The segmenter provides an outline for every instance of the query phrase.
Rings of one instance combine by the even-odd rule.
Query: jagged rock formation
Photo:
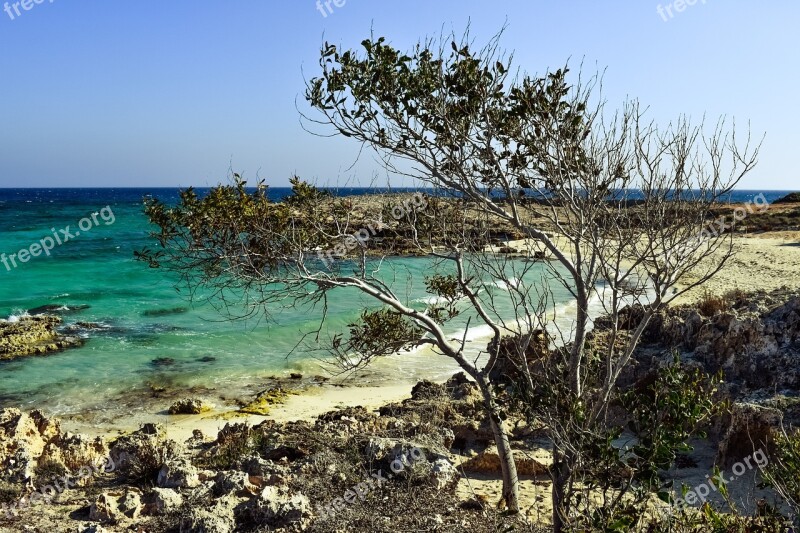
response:
[[[0,361],[14,359],[26,356],[39,356],[82,345],[84,341],[77,337],[61,335],[57,330],[62,321],[59,317],[44,315],[25,317],[16,322],[0,322]]]

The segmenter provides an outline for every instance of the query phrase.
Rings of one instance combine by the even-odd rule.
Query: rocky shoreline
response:
[[[59,317],[50,315],[40,315],[21,317],[18,321],[0,323],[0,361],[6,361],[28,356],[41,356],[50,354],[83,345],[84,340],[77,336],[63,334],[59,330],[63,320]]]
[[[187,441],[170,440],[164,426],[145,424],[138,430],[118,437],[92,438],[62,431],[60,422],[35,411],[26,414],[16,409],[0,410],[0,504],[4,505],[0,523],[15,531],[24,524],[54,531],[231,531],[385,531],[411,530],[490,531],[499,524],[522,531],[539,531],[548,512],[535,512],[538,494],[547,493],[551,458],[545,432],[514,418],[509,420],[525,497],[529,498],[527,512],[515,517],[500,515],[494,509],[499,462],[478,389],[461,374],[444,383],[419,382],[405,401],[386,404],[374,411],[360,407],[335,410],[308,420],[281,422],[267,419],[255,426],[231,421],[212,435],[196,429]],[[623,378],[623,387],[637,387],[679,351],[682,361],[711,373],[722,370],[727,378],[720,398],[731,402],[731,408],[708,428],[708,435],[665,476],[691,484],[717,465],[723,468],[753,452],[754,446],[770,450],[779,424],[796,425],[800,419],[800,290],[785,289],[771,292],[737,293],[665,310],[649,325],[635,363]],[[754,498],[774,498],[753,479],[729,486],[731,495],[743,509]],[[34,505],[25,504],[25,499],[53,483],[53,478],[70,480],[73,485]],[[176,402],[174,412],[204,412],[203,402]],[[77,475],[83,467],[102,463],[110,466],[82,479]],[[637,327],[637,308],[627,310],[627,327]],[[599,319],[595,336],[603,335],[603,322]]]

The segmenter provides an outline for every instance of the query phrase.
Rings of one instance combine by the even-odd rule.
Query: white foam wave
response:
[[[12,314],[7,317],[3,322],[10,323],[18,323],[22,319],[26,318],[30,318],[31,315],[27,311],[23,310],[15,310]]]
[[[496,287],[500,289],[508,291],[512,288],[518,288],[520,284],[520,279],[511,277],[507,280],[501,279],[488,284],[488,285]]]
[[[439,296],[430,296],[428,297],[418,298],[413,301],[417,303],[422,303],[428,305],[434,305],[446,302],[446,298]]]

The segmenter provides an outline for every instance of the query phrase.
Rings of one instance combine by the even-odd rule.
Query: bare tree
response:
[[[307,99],[321,115],[311,123],[332,126],[336,132],[375,150],[390,171],[457,194],[488,215],[515,228],[553,256],[552,274],[576,299],[576,315],[570,331],[560,331],[559,358],[551,359],[550,368],[528,366],[524,356],[535,330],[552,328],[549,314],[531,313],[525,317],[530,327],[516,338],[518,358],[532,389],[535,380],[564,378],[563,397],[538,415],[547,420],[554,446],[553,489],[555,531],[564,531],[570,521],[570,488],[581,454],[572,441],[579,432],[599,432],[619,378],[631,359],[651,318],[661,307],[717,274],[734,251],[730,228],[709,227],[709,213],[756,164],[759,145],[752,145],[748,135],[741,144],[722,119],[711,132],[683,117],[664,128],[648,121],[637,102],[630,102],[611,114],[595,93],[599,78],[567,83],[567,67],[537,78],[511,73],[511,60],[498,50],[498,38],[474,53],[467,38],[422,42],[407,54],[390,46],[383,38],[364,40],[362,52],[327,45],[322,49],[321,75],[308,83]],[[609,340],[602,349],[587,353],[591,303],[595,300],[610,318]],[[623,308],[640,304],[642,311],[633,330],[623,332],[620,324]],[[586,376],[590,359],[602,356],[602,376]],[[496,362],[501,332],[496,328],[491,361]],[[541,302],[526,302],[524,310],[542,309]],[[534,293],[519,288],[523,300]]]
[[[730,232],[707,229],[708,213],[755,164],[759,147],[740,146],[721,121],[711,133],[682,119],[663,130],[647,120],[635,101],[610,114],[595,94],[599,79],[569,83],[567,67],[537,78],[511,72],[512,59],[498,50],[499,36],[475,52],[468,37],[424,41],[405,54],[380,39],[366,39],[360,52],[325,44],[320,57],[321,76],[309,80],[305,96],[317,114],[311,122],[373,149],[390,173],[411,178],[436,192],[404,206],[385,205],[374,215],[355,216],[346,199],[330,198],[297,179],[293,196],[280,203],[270,202],[262,185],[251,193],[240,180],[200,198],[190,189],[174,208],[152,200],[146,207],[161,247],[140,254],[153,264],[179,273],[190,287],[212,289],[203,293],[229,310],[232,302],[252,313],[310,304],[322,309],[322,320],[311,341],[325,345],[344,369],[360,368],[378,357],[416,346],[426,346],[456,362],[479,386],[501,460],[504,503],[511,512],[519,511],[518,479],[499,389],[513,366],[514,388],[533,399],[543,381],[551,386],[549,401],[529,404],[530,413],[547,424],[554,447],[553,486],[555,531],[564,531],[572,521],[575,474],[585,458],[580,435],[603,435],[619,377],[630,361],[651,317],[670,300],[715,275],[733,251]],[[388,257],[401,240],[405,250],[414,249],[436,259],[423,283],[437,301],[422,308],[407,299],[405,276]],[[324,338],[323,327],[332,292],[356,289],[380,307],[366,310],[348,332]],[[550,261],[519,260],[486,251],[502,232],[523,237],[526,256]],[[471,351],[466,334],[452,339],[443,326],[457,320],[464,329],[481,324],[491,332],[484,350]],[[557,327],[555,287],[562,287],[576,303],[569,327]],[[604,343],[588,344],[593,304],[612,324]],[[626,324],[636,303],[640,311],[633,329]]]

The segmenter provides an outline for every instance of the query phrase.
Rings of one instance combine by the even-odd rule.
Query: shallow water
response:
[[[8,256],[67,227],[74,233],[78,221],[108,206],[112,210],[94,226],[50,252],[8,269],[0,263],[0,316],[11,320],[38,306],[60,306],[65,323],[94,322],[101,327],[87,332],[86,346],[46,357],[33,357],[0,364],[0,406],[42,407],[54,414],[72,414],[114,403],[127,391],[145,389],[149,386],[174,388],[207,387],[226,391],[273,376],[287,376],[290,372],[325,373],[315,354],[296,347],[303,333],[314,329],[321,314],[312,308],[287,310],[275,315],[272,322],[261,320],[228,321],[208,304],[193,305],[174,289],[172,278],[133,259],[133,251],[149,245],[148,224],[143,214],[141,200],[147,192],[166,200],[175,199],[174,190],[88,190],[0,191],[0,252]],[[373,373],[387,379],[406,380],[447,375],[455,369],[451,362],[422,349],[379,362]],[[387,277],[410,304],[422,309],[431,298],[420,280],[437,266],[433,260],[426,258],[393,258],[383,267]],[[366,306],[374,307],[374,303],[351,289],[334,293],[329,310],[329,334],[344,331]],[[513,302],[501,296],[508,288],[490,282],[485,295],[495,297],[501,313],[513,316]],[[485,328],[475,327],[466,334],[475,355],[484,345]],[[448,334],[462,338],[467,314],[445,327]],[[537,281],[543,267],[530,268],[525,277]],[[554,294],[558,303],[566,304],[569,299],[563,288]],[[508,269],[522,268],[526,265],[510,263]]]

